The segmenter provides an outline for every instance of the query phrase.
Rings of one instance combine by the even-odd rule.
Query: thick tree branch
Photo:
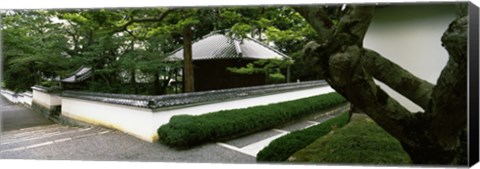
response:
[[[322,43],[328,39],[329,39],[332,33],[333,23],[323,8],[319,7],[303,6],[296,6],[298,7],[293,7],[299,14],[303,16],[306,20],[313,28],[318,34],[319,37],[317,41],[320,43]]]
[[[357,44],[362,47],[363,40],[366,33],[373,17],[375,6],[353,6],[341,19],[334,33],[335,40],[340,38],[345,41],[349,45]]]
[[[365,55],[363,56],[363,60],[364,66],[366,71],[378,80],[384,83],[396,91],[409,99],[421,107],[427,111],[431,95],[434,85],[424,80],[417,77],[409,72],[398,65],[381,56],[381,55],[374,51],[366,49]]]
[[[453,148],[457,145],[459,136],[463,129],[465,129],[467,121],[467,43],[468,17],[464,17],[458,19],[451,23],[448,29],[444,34],[442,38],[443,45],[447,50],[450,57],[437,82],[437,84],[433,90],[432,96],[431,115],[433,134],[444,147]]]
[[[415,118],[415,116],[375,84],[372,77],[365,68],[365,64],[363,60],[367,52],[362,46],[362,42],[373,15],[374,7],[354,6],[342,17],[337,25],[333,36],[325,43],[317,41],[319,44],[311,43],[304,53],[310,56],[315,63],[315,67],[321,67],[321,70],[325,75],[327,82],[338,92],[344,96],[358,109],[367,114],[388,132],[404,143],[411,145],[416,144],[413,138],[405,133],[410,129],[408,123]],[[306,17],[310,17],[314,18],[313,14],[319,11],[310,11],[313,9],[308,8],[302,10],[311,10],[301,12]],[[310,21],[313,27],[324,28],[323,22],[316,22]]]
[[[403,142],[410,144],[414,144],[413,139],[404,133],[408,130],[406,123],[414,119],[414,115],[410,112],[394,99],[392,98],[384,91],[380,87],[376,85],[371,76],[365,71],[365,68],[362,57],[366,51],[355,45],[348,47],[343,51],[333,55],[329,61],[331,76],[328,80],[330,85],[338,92],[347,98],[347,100],[360,110],[365,113],[392,135]]]
[[[152,22],[161,22],[169,13],[173,11],[173,9],[167,9],[165,12],[161,13],[158,17],[154,17],[140,18],[133,19],[124,24],[125,25],[120,26],[114,30],[114,33],[123,31],[127,30],[127,27],[132,24],[135,23]]]
[[[141,39],[139,37],[133,34],[134,33],[129,30],[127,28],[125,31],[134,38],[137,39]]]
[[[330,76],[328,60],[331,55],[334,54],[348,46],[355,45],[362,47],[363,38],[367,30],[372,18],[374,10],[374,6],[352,6],[340,20],[338,24],[330,28],[325,28],[324,23],[314,20],[317,15],[325,14],[322,7],[318,9],[303,7],[305,8],[294,8],[306,17],[308,22],[314,27],[319,34],[322,29],[328,29],[327,34],[322,37],[328,37],[328,39],[318,39],[316,44],[313,43],[306,48],[310,48],[305,51],[305,58],[312,57],[309,59],[314,61],[314,67],[319,70],[321,69],[325,78],[329,78]],[[323,18],[318,20],[324,20]],[[312,46],[316,46],[313,49]]]

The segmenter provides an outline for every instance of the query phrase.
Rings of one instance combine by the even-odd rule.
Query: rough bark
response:
[[[191,28],[188,24],[186,27],[185,25],[183,30],[184,44],[184,92],[188,93],[189,92],[194,92],[194,74],[193,70],[192,51],[192,35]]]
[[[376,52],[371,50],[367,50],[363,58],[365,66],[366,71],[370,74],[376,79],[383,82],[394,90],[411,100],[425,110],[428,108],[430,98],[434,85],[424,80],[417,77],[401,67],[385,58]]]
[[[319,7],[304,6],[300,6],[298,7],[294,7],[294,9],[304,17],[316,31],[317,32],[319,37],[317,39],[318,42],[321,43],[325,41],[331,37],[328,37],[332,34],[332,30],[333,22],[328,18],[326,13],[323,8]]]
[[[405,124],[410,119],[414,118],[412,114],[378,86],[374,82],[371,76],[365,71],[362,58],[364,50],[355,45],[347,47],[345,50],[335,54],[329,59],[329,69],[330,75],[328,79],[329,84],[338,92],[345,96],[354,106],[364,112],[368,115],[392,135],[401,141],[411,144],[415,143],[411,139],[404,134],[405,128]]]
[[[432,93],[432,103],[429,116],[432,120],[432,128],[436,129],[433,134],[437,137],[441,144],[446,147],[452,147],[457,144],[458,139],[456,139],[460,134],[461,130],[466,127],[467,105],[467,45],[468,17],[464,17],[453,22],[443,36],[442,41],[443,45],[447,50],[450,56],[449,60],[446,66],[443,70]]]
[[[295,9],[307,20],[318,33],[330,33],[330,35],[322,35],[313,43],[306,45],[305,56],[313,64],[316,71],[323,74],[330,86],[345,97],[357,110],[366,114],[393,136],[399,140],[404,148],[409,154],[413,162],[417,164],[457,164],[462,162],[459,158],[463,157],[465,142],[459,142],[465,137],[466,119],[466,41],[467,21],[466,17],[455,20],[443,36],[442,41],[450,56],[448,63],[442,72],[435,86],[417,77],[373,51],[363,48],[362,42],[373,16],[374,6],[352,6],[341,19],[337,25],[330,25],[331,21],[321,8],[296,7]],[[384,83],[423,108],[425,112],[411,113],[374,83],[374,78]]]

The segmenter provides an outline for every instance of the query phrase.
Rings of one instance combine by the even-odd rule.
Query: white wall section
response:
[[[255,106],[288,101],[309,97],[335,91],[328,86],[287,92],[257,97],[240,99],[200,105],[186,107],[163,109],[159,109],[154,112],[150,109],[107,103],[64,97],[62,100],[62,111],[61,115],[73,119],[92,124],[114,128],[149,142],[158,140],[157,129],[162,125],[168,123],[172,116],[183,114],[197,115],[224,110],[232,109],[245,108]]]

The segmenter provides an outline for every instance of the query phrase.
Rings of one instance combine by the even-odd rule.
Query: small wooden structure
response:
[[[246,75],[233,73],[227,70],[228,67],[242,67],[257,60],[264,59],[278,59],[282,60],[288,58],[286,55],[254,39],[248,37],[241,40],[228,37],[219,32],[213,32],[192,43],[192,57],[194,68],[194,85],[195,91],[202,91],[223,89],[252,86],[263,85],[265,84],[265,75],[261,73],[250,74]],[[183,48],[179,48],[166,58],[170,60],[183,60]]]

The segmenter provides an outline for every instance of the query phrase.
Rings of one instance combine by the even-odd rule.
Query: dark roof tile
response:
[[[272,48],[265,45],[258,41],[248,37],[241,40],[236,40],[219,33],[212,33],[205,36],[201,39],[193,42],[192,47],[192,59],[196,60],[235,58],[260,59],[281,59],[288,58],[288,56]],[[171,53],[167,58],[170,60],[183,60],[183,48],[180,48]]]

